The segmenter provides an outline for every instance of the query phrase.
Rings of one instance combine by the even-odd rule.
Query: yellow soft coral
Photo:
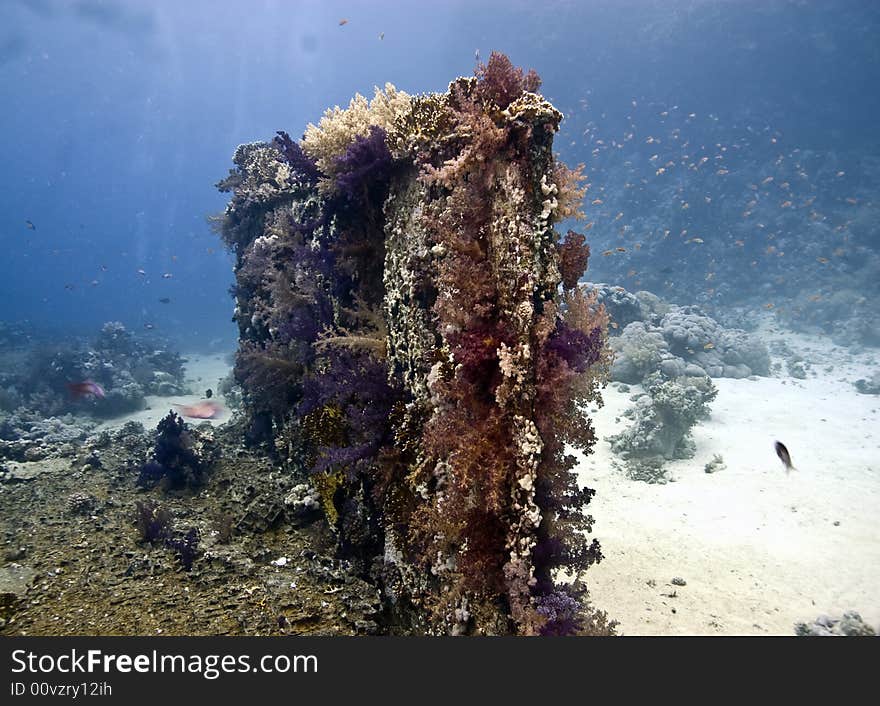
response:
[[[390,83],[386,83],[384,91],[376,86],[374,98],[369,103],[364,96],[357,93],[345,110],[337,106],[327,110],[318,125],[308,124],[302,143],[302,148],[308,156],[315,160],[321,171],[329,177],[335,175],[337,158],[343,156],[356,137],[368,137],[371,126],[377,126],[388,132],[397,119],[411,110],[411,98],[407,93],[398,90]]]

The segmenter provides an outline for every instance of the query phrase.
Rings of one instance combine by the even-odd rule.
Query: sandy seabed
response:
[[[606,439],[630,424],[622,415],[638,385],[625,394],[612,385],[603,392],[605,405],[591,415],[599,438],[592,455],[580,460],[579,481],[598,491],[589,508],[595,519],[594,535],[600,540],[605,559],[586,573],[592,603],[618,621],[623,635],[792,635],[796,622],[810,622],[822,613],[837,617],[845,610],[855,610],[876,629],[880,622],[880,397],[857,393],[852,383],[877,369],[869,354],[854,355],[824,339],[786,334],[784,340],[812,365],[806,380],[785,377],[713,380],[720,392],[711,407],[711,418],[695,427],[696,457],[668,465],[674,482],[661,485],[630,480]],[[187,378],[194,390],[213,389],[217,400],[217,383],[230,369],[225,355],[188,355]],[[153,428],[174,404],[190,404],[204,395],[148,399],[149,409],[126,417]],[[787,474],[773,450],[777,438],[788,446],[797,469]],[[716,453],[722,455],[726,467],[709,475],[703,469]],[[226,410],[211,423],[222,424],[231,416]],[[672,585],[672,578],[684,578],[685,586]],[[768,341],[782,332],[767,331]]]
[[[190,405],[206,399],[205,391],[212,389],[212,400],[218,403],[221,409],[215,418],[210,420],[188,419],[189,423],[200,423],[206,421],[213,425],[221,425],[230,420],[232,415],[226,405],[223,395],[218,392],[219,381],[229,374],[231,367],[227,359],[227,354],[185,354],[185,382],[197,394],[169,396],[171,397],[146,396],[147,407],[143,410],[107,420],[99,426],[98,430],[116,428],[129,421],[141,422],[147,430],[154,429],[162,418],[170,411],[180,412],[179,406]]]
[[[877,630],[880,620],[880,397],[857,393],[852,383],[878,369],[870,354],[855,356],[823,339],[786,334],[786,342],[813,366],[804,381],[788,377],[713,380],[720,392],[711,406],[711,418],[695,427],[696,457],[668,465],[675,482],[659,485],[629,480],[606,439],[630,424],[622,415],[639,386],[624,394],[611,385],[603,394],[606,405],[592,415],[599,439],[593,453],[578,466],[579,481],[598,491],[589,507],[605,559],[586,572],[592,602],[619,622],[619,633],[631,635],[792,635],[796,622],[811,622],[822,613],[837,618],[844,610],[855,610]],[[776,439],[786,443],[796,469],[787,474],[773,449]],[[718,453],[727,467],[708,475],[703,468]],[[672,578],[684,578],[685,586],[672,585]]]

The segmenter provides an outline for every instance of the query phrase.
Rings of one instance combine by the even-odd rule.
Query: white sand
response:
[[[196,394],[171,396],[167,397],[146,396],[147,408],[143,410],[105,421],[97,429],[117,428],[130,421],[136,421],[142,423],[146,429],[155,429],[161,419],[171,411],[181,412],[175,405],[190,405],[206,399],[204,394],[208,388],[214,393],[211,399],[223,408],[214,420],[188,419],[189,422],[196,424],[206,421],[213,425],[221,425],[231,419],[231,414],[225,404],[223,395],[218,392],[218,382],[229,373],[231,367],[226,360],[226,354],[186,354],[185,375],[186,383]]]
[[[620,633],[632,635],[701,635],[792,634],[795,622],[810,622],[823,612],[837,618],[845,610],[856,610],[876,630],[880,622],[880,397],[858,394],[850,383],[878,369],[869,356],[853,356],[820,339],[787,335],[788,345],[812,362],[815,375],[801,381],[788,377],[714,381],[719,390],[710,420],[693,429],[698,453],[693,459],[670,463],[673,484],[653,485],[627,479],[623,468],[612,468],[615,457],[604,438],[626,427],[630,421],[618,417],[630,404],[629,395],[608,387],[605,407],[592,416],[600,441],[578,470],[580,481],[598,491],[589,508],[596,521],[594,529],[606,558],[585,574],[593,603],[620,622]],[[787,445],[797,470],[786,474],[772,447],[777,438]],[[704,464],[720,453],[728,467],[713,474],[704,473]],[[672,577],[684,578],[686,587],[672,586]],[[823,369],[834,361],[834,371]]]

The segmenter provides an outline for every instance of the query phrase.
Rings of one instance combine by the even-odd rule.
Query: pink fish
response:
[[[178,409],[181,415],[185,417],[197,419],[212,419],[218,416],[223,410],[222,406],[214,402],[204,400],[191,405],[175,405]]]
[[[98,398],[105,398],[105,391],[99,384],[89,380],[84,381],[73,383],[67,383],[68,392],[75,398],[82,398],[92,396]]]

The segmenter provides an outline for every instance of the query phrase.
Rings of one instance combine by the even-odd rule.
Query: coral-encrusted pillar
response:
[[[456,79],[446,93],[410,97],[388,85],[370,101],[357,96],[346,110],[334,108],[297,143],[281,132],[272,145],[256,144],[236,152],[237,168],[221,186],[234,194],[220,229],[237,254],[238,309],[243,341],[236,369],[254,419],[271,419],[276,446],[285,448],[291,466],[310,473],[344,552],[382,586],[397,630],[416,632],[558,634],[607,631],[602,618],[588,610],[583,587],[559,582],[555,569],[581,570],[600,557],[597,543],[585,542],[593,520],[582,511],[593,492],[577,486],[565,444],[587,451],[595,440],[582,403],[595,399],[609,360],[604,343],[605,313],[577,290],[589,253],[583,236],[570,232],[563,241],[552,225],[562,217],[578,216],[580,174],[553,160],[552,141],[563,116],[537,93],[539,78],[514,68],[506,58],[496,53],[474,78]]]

